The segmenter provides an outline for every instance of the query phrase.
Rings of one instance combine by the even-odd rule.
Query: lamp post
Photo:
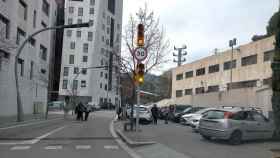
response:
[[[19,88],[18,77],[18,69],[17,65],[19,57],[25,45],[29,42],[31,38],[40,33],[45,31],[52,30],[62,29],[69,28],[77,28],[88,27],[92,26],[92,23],[83,23],[79,24],[63,25],[58,26],[48,27],[37,31],[27,37],[23,43],[22,43],[17,51],[15,58],[14,66],[14,70],[16,86],[17,104],[17,121],[19,122],[23,121],[23,110],[21,96]]]
[[[233,66],[233,53],[234,47],[237,43],[237,39],[235,38],[233,38],[233,39],[229,41],[229,45],[231,48],[231,52],[230,67],[230,83],[228,88],[231,89],[232,83],[233,74],[232,70]]]

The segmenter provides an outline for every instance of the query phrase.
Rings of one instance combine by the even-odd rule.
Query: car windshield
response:
[[[0,0],[0,158],[18,158],[22,157],[33,158],[43,157],[60,158],[112,158],[127,158],[131,157],[144,158],[188,158],[262,158],[279,157],[280,145],[280,0]]]

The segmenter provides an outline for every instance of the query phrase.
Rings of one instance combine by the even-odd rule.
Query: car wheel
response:
[[[242,132],[237,130],[238,131],[234,131],[231,135],[229,141],[230,144],[233,145],[238,145],[242,143]]]
[[[202,135],[201,135],[204,139],[209,140],[211,140],[211,137],[210,136]]]

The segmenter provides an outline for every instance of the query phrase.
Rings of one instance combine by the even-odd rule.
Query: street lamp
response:
[[[74,24],[68,25],[64,25],[49,27],[44,28],[39,30],[28,36],[25,40],[20,46],[15,57],[14,68],[15,79],[16,85],[17,104],[17,121],[19,122],[23,121],[23,111],[21,98],[19,89],[18,76],[18,69],[17,65],[19,57],[24,47],[32,38],[33,37],[38,34],[45,31],[52,30],[62,29],[69,28],[77,28],[88,27],[92,26],[92,23],[89,22],[87,23]]]
[[[231,47],[231,54],[230,69],[230,84],[228,88],[231,89],[232,83],[233,74],[232,74],[233,60],[233,51],[234,47],[237,43],[237,39],[235,38],[233,38],[233,39],[229,41],[229,47]]]

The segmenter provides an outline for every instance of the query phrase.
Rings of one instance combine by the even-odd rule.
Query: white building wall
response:
[[[108,4],[107,0],[95,0],[95,3],[92,7],[90,4],[90,0],[84,0],[83,2],[75,1],[66,1],[65,11],[65,23],[68,24],[68,18],[73,18],[73,23],[77,23],[77,19],[82,18],[78,16],[78,9],[79,7],[83,8],[83,17],[82,15],[83,22],[87,22],[90,20],[94,20],[94,24],[91,28],[72,29],[72,36],[67,38],[67,32],[65,29],[64,34],[63,50],[61,72],[59,95],[62,97],[67,96],[71,96],[72,92],[72,82],[76,75],[73,72],[75,67],[79,67],[79,69],[88,67],[105,66],[106,63],[109,63],[109,53],[106,54],[106,51],[102,52],[100,48],[104,48],[104,50],[112,51],[114,49],[107,45],[106,44],[106,39],[110,39],[110,34],[107,34],[107,28],[110,27],[110,23],[107,24],[107,16],[115,18],[115,38],[121,33],[121,29],[117,29],[117,24],[122,25],[122,0],[116,0],[115,15],[110,13],[107,8]],[[108,88],[108,81],[105,77],[105,74],[109,75],[107,70],[103,69],[87,69],[87,75],[80,74],[77,78],[78,82],[78,88],[76,94],[81,97],[86,97],[94,104],[99,104],[100,98],[107,98],[107,91],[104,89],[106,84]],[[116,88],[114,88],[108,92],[108,99],[115,105],[115,97],[120,98],[118,93],[116,96]],[[93,41],[87,41],[87,35],[88,31],[93,31]],[[69,55],[71,54],[75,55],[75,64],[69,64]],[[88,53],[83,53],[83,43],[89,43]],[[69,76],[63,76],[63,71],[64,67],[69,67]],[[68,80],[68,84],[67,89],[62,89],[63,80]],[[76,35],[76,31],[81,29],[82,33],[82,37],[77,39]],[[117,74],[113,72],[112,85],[117,86],[115,82]],[[88,59],[87,63],[83,63],[82,59],[84,55],[88,55]],[[81,86],[81,80],[86,80],[87,86],[83,88]],[[73,50],[70,49],[70,45],[71,41],[75,42],[75,49]],[[89,14],[89,9],[94,7],[94,15]],[[69,7],[74,7],[74,13],[70,14],[69,11]],[[115,42],[114,45],[120,45],[120,43]],[[116,51],[114,52],[120,55],[120,51]],[[105,30],[102,29],[103,23],[105,26]],[[101,40],[104,35],[104,42]],[[100,76],[101,72],[103,73],[103,77]],[[100,88],[100,84],[102,84],[102,88]],[[103,65],[102,64],[102,59],[103,61]]]
[[[44,107],[42,106],[47,104],[48,71],[49,63],[49,57],[52,52],[53,46],[51,42],[53,38],[53,33],[50,31],[39,34],[33,38],[36,40],[35,46],[33,46],[29,43],[25,46],[20,56],[20,58],[24,60],[24,75],[22,76],[19,75],[19,84],[23,105],[23,109],[25,114],[32,114],[34,111],[34,103],[40,102],[41,108],[41,112],[43,112]],[[42,10],[42,1],[34,0],[23,0],[27,7],[27,18],[25,21],[22,16],[23,15],[19,15],[19,1],[0,1],[0,14],[9,20],[10,23],[9,28],[10,37],[9,39],[12,46],[19,47],[16,43],[17,32],[17,28],[21,28],[26,34],[25,38],[29,35],[38,30],[42,28],[41,24],[42,20],[47,26],[51,26],[55,24],[56,16],[56,10],[57,6],[55,1],[51,0],[46,0],[49,4],[49,16],[45,15]],[[2,50],[9,54],[9,58],[4,58],[5,61],[1,60],[2,68],[0,71],[0,109],[0,116],[7,116],[16,115],[17,108],[14,72],[14,62],[15,54],[17,49],[12,49],[8,50]],[[47,60],[43,61],[40,57],[40,44],[44,45],[47,49]],[[36,28],[33,27],[33,11],[36,10],[37,14],[36,23]],[[30,79],[31,61],[34,61],[33,77],[34,78]],[[41,73],[41,68],[46,70],[45,74]],[[24,42],[22,38],[21,43]]]

